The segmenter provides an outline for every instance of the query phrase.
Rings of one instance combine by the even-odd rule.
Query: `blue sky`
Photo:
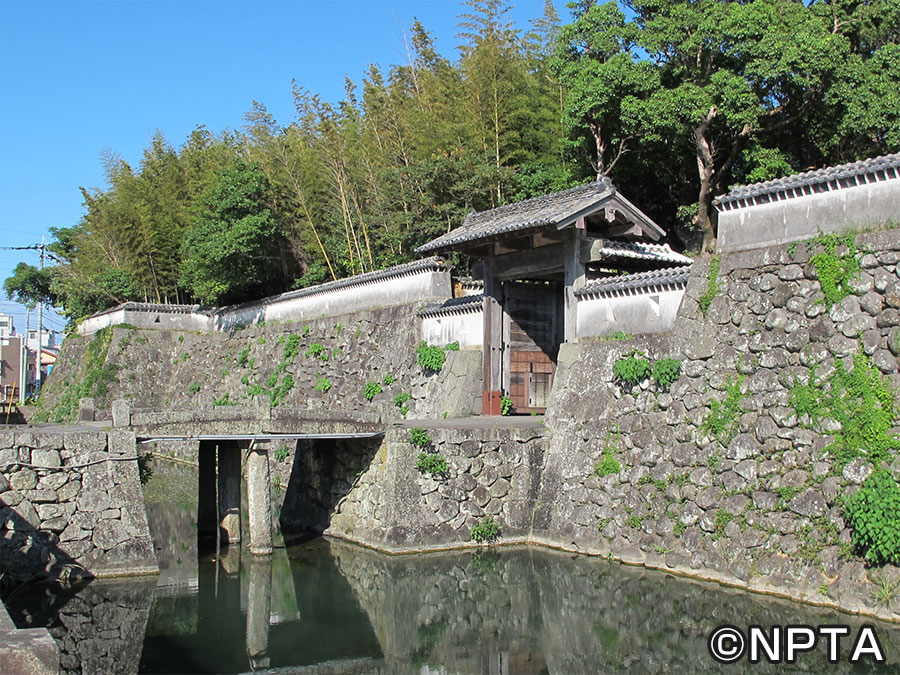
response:
[[[75,225],[83,214],[79,187],[104,187],[100,153],[108,148],[136,167],[156,128],[162,131],[170,143],[179,147],[192,129],[201,124],[216,132],[241,126],[252,101],[264,103],[280,122],[289,122],[292,116],[291,79],[332,102],[342,97],[345,75],[358,82],[370,62],[385,66],[406,61],[404,39],[416,16],[432,34],[441,53],[455,59],[457,17],[465,8],[456,0],[175,0],[0,0],[0,247],[36,244],[50,227]],[[514,0],[510,17],[522,30],[543,13],[543,0]],[[0,282],[9,276],[19,260],[37,264],[36,254],[0,250]],[[24,309],[7,301],[0,291],[0,312],[14,314],[18,330],[24,330]],[[564,22],[569,15],[561,0],[554,1]],[[64,322],[52,316],[51,325],[61,328]]]

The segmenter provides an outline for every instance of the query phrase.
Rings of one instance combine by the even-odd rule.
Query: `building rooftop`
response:
[[[623,212],[629,218],[637,221],[658,238],[665,235],[664,231],[649,218],[621,196],[608,178],[593,183],[480,212],[472,212],[465,219],[462,225],[415,250],[420,254],[437,251],[446,251],[495,239],[507,234],[531,231],[553,226],[561,228],[573,223],[576,219],[609,205]]]
[[[656,269],[632,274],[613,276],[595,280],[590,282],[575,292],[576,297],[593,297],[597,298],[615,296],[632,295],[638,293],[669,290],[677,290],[685,288],[690,274],[690,265],[672,268]]]

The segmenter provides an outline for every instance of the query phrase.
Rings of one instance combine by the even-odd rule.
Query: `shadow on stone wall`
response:
[[[279,519],[282,532],[287,535],[306,531],[320,533],[329,527],[331,516],[338,510],[338,506],[355,486],[360,476],[369,469],[381,445],[381,439],[329,440],[303,440],[298,443]]]

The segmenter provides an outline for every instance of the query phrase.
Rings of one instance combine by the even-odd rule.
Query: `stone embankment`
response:
[[[416,350],[420,341],[415,306],[405,305],[290,323],[270,322],[227,333],[204,333],[119,326],[107,328],[89,337],[74,336],[66,339],[54,374],[45,387],[35,419],[60,422],[75,420],[80,398],[93,397],[97,419],[110,419],[113,400],[126,399],[134,410],[199,411],[241,406],[259,407],[267,416],[269,409],[296,408],[324,419],[376,421],[411,417],[459,416],[480,410],[480,351],[448,352],[447,363],[439,374],[424,374],[417,363]]]
[[[0,553],[4,573],[20,580],[43,575],[68,578],[148,573],[158,571],[147,523],[135,450],[135,436],[128,432],[71,431],[58,433],[28,429],[0,431]]]

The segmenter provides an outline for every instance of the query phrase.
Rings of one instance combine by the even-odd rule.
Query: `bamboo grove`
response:
[[[385,70],[372,65],[359,82],[346,81],[344,97],[334,104],[295,84],[293,120],[275,120],[263,103],[255,102],[234,129],[215,133],[199,125],[178,148],[157,132],[136,168],[111,154],[102,157],[108,186],[83,191],[85,214],[80,223],[56,229],[52,251],[59,264],[42,271],[21,263],[4,285],[8,295],[23,302],[50,302],[73,320],[124,301],[228,303],[311,285],[409,260],[418,245],[460,224],[467,213],[559,190],[606,175],[673,234],[681,248],[710,247],[716,238],[712,199],[733,185],[900,150],[900,4],[895,0],[808,2],[785,0],[656,0],[598,4],[592,0],[571,2],[569,23],[562,23],[551,1],[525,32],[510,24],[504,0],[472,0],[462,5],[454,60],[437,52],[434,37],[417,20],[407,39],[408,60]]]

